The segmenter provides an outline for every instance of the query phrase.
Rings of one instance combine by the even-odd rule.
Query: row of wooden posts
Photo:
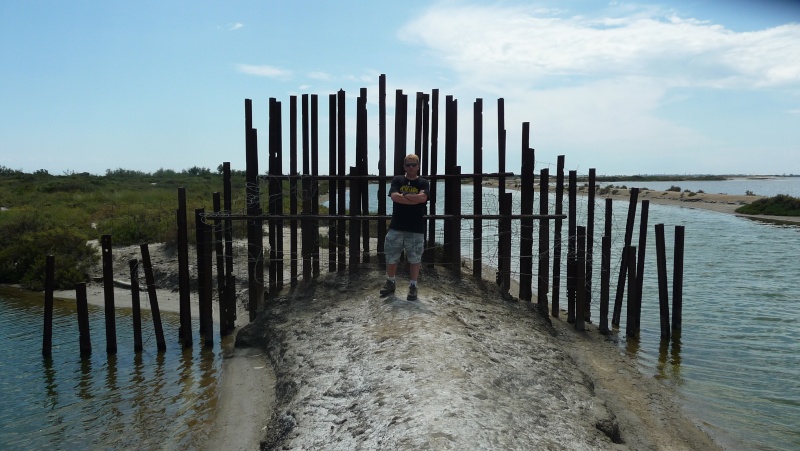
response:
[[[199,330],[206,346],[213,346],[213,320],[211,314],[213,308],[209,285],[213,282],[210,257],[212,241],[211,227],[201,220],[202,210],[198,210],[196,214],[197,226],[197,263],[198,301],[200,321]],[[116,315],[113,270],[112,239],[111,235],[102,235],[101,240],[101,250],[102,256],[106,350],[108,354],[117,354]],[[192,322],[190,296],[190,280],[188,268],[188,246],[185,240],[186,235],[185,224],[179,219],[179,235],[183,235],[183,245],[179,244],[180,327],[178,335],[184,347],[192,346]],[[143,267],[158,352],[166,351],[166,345],[158,301],[157,289],[150,259],[149,244],[140,245]],[[52,327],[53,321],[55,258],[48,254],[46,261],[43,340],[42,355],[48,358],[52,353]],[[143,351],[139,270],[139,259],[129,260],[134,352]],[[79,335],[79,346],[81,355],[88,355],[92,353],[86,283],[80,283],[75,285]],[[227,286],[220,285],[218,306],[220,335],[226,335],[233,330],[236,317],[234,290],[226,291]],[[218,260],[217,266],[221,275],[222,255],[221,229],[218,228],[216,239]],[[231,284],[235,283],[235,277],[231,276],[226,282]]]
[[[284,233],[287,226],[290,234],[290,285],[297,285],[302,262],[302,280],[312,280],[320,275],[319,227],[328,224],[328,268],[330,272],[352,271],[375,255],[381,265],[386,227],[386,184],[394,175],[387,175],[386,122],[386,77],[379,76],[379,106],[378,175],[370,175],[367,154],[367,90],[362,88],[357,101],[355,166],[346,167],[345,91],[329,95],[329,175],[319,175],[318,96],[303,95],[300,122],[297,96],[290,96],[289,121],[290,174],[282,174],[284,150],[281,101],[269,99],[268,175],[258,175],[258,131],[253,127],[252,100],[245,99],[246,174],[246,213],[233,213],[230,162],[223,163],[223,200],[214,192],[213,211],[195,210],[198,296],[201,335],[206,345],[212,345],[213,257],[215,253],[221,336],[233,329],[235,318],[235,277],[233,273],[232,221],[247,221],[248,307],[251,322],[266,298],[283,290]],[[417,92],[414,152],[421,160],[420,174],[431,180],[425,264],[449,267],[455,277],[461,277],[462,253],[462,221],[473,221],[472,277],[483,279],[482,230],[485,221],[498,221],[498,283],[506,294],[511,287],[512,221],[520,221],[519,275],[520,299],[531,302],[533,294],[533,223],[539,220],[537,286],[538,309],[546,314],[550,293],[550,315],[557,317],[560,311],[561,262],[563,219],[568,220],[566,276],[568,320],[580,331],[591,318],[595,187],[595,169],[589,170],[588,213],[586,226],[577,226],[577,171],[569,171],[567,185],[569,206],[567,215],[563,214],[564,180],[564,155],[557,158],[554,212],[549,212],[550,169],[539,170],[539,213],[534,215],[534,149],[530,147],[530,123],[522,123],[520,190],[520,214],[512,214],[512,194],[506,191],[506,181],[516,175],[506,171],[506,136],[503,99],[497,99],[498,173],[483,173],[483,101],[478,98],[473,105],[473,174],[463,174],[458,164],[457,99],[445,96],[444,174],[438,174],[439,92],[434,89],[430,95]],[[648,201],[642,201],[639,250],[631,245],[638,190],[632,190],[611,325],[619,326],[626,279],[628,283],[627,335],[638,335],[646,237]],[[179,187],[177,217],[180,308],[180,339],[184,346],[192,346],[186,193]],[[601,263],[600,332],[608,333],[611,238],[611,200],[606,198],[606,220]],[[402,174],[407,148],[408,96],[397,89],[394,139],[393,174]],[[656,226],[662,337],[671,336],[662,225]],[[683,227],[676,229],[672,332],[679,332],[682,290]],[[499,180],[499,212],[483,215],[482,186],[487,178]],[[105,280],[108,352],[116,352],[113,321],[108,320],[113,310],[113,281]],[[472,181],[474,192],[473,213],[461,211],[461,181]],[[330,202],[328,215],[319,213],[319,181],[328,180]],[[378,213],[370,215],[368,189],[370,182],[378,183]],[[377,221],[377,250],[370,250],[370,221]],[[444,190],[443,214],[439,214],[435,195],[441,180]],[[298,170],[298,124],[302,131],[302,175]],[[285,214],[283,199],[284,181],[289,181],[289,214]],[[268,188],[267,214],[262,213],[262,180]],[[552,286],[550,271],[550,222],[554,223],[553,237]],[[442,224],[445,241],[435,243],[437,222]],[[264,248],[264,221],[268,227],[269,246],[266,257]],[[48,338],[47,305],[45,317],[45,350]],[[298,225],[303,236],[298,248]],[[156,300],[154,286],[150,301]],[[268,285],[263,273],[268,269]]]

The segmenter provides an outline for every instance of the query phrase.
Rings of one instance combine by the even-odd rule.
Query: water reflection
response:
[[[167,348],[166,352],[133,352],[132,329],[126,326],[118,328],[119,354],[80,356],[75,302],[56,300],[53,327],[53,354],[50,358],[32,359],[22,350],[41,349],[41,334],[29,332],[41,328],[42,296],[29,299],[14,298],[0,292],[0,338],[7,345],[0,350],[0,389],[4,394],[0,399],[0,449],[175,449],[200,448],[207,435],[216,399],[216,384],[222,357],[219,343],[210,348],[181,349],[178,345]],[[88,306],[90,322],[98,339],[103,332],[104,312],[100,307]],[[177,336],[178,315],[163,314],[165,333]],[[118,309],[117,314],[121,324],[129,324],[130,311]]]
[[[681,341],[679,335],[670,339],[662,339],[659,344],[658,362],[656,366],[656,378],[662,380],[667,380],[676,385],[682,385],[684,382],[681,373]]]

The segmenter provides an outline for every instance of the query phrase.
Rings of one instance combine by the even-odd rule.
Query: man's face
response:
[[[417,162],[411,161],[405,161],[404,164],[404,168],[407,174],[416,175],[419,169],[419,165]]]

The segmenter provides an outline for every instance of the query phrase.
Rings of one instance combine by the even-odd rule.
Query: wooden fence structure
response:
[[[247,222],[248,311],[252,322],[261,304],[284,288],[285,233],[289,232],[288,283],[294,287],[300,280],[313,281],[325,265],[329,272],[355,271],[362,264],[384,264],[383,250],[388,218],[386,184],[393,176],[403,174],[403,162],[407,153],[408,95],[397,89],[395,100],[394,148],[390,157],[387,147],[386,77],[379,76],[377,175],[370,174],[367,146],[367,89],[361,88],[356,108],[355,166],[346,165],[346,108],[344,90],[328,97],[328,175],[319,175],[319,100],[317,95],[302,95],[289,97],[289,174],[282,174],[284,151],[282,105],[276,98],[269,99],[267,175],[258,175],[259,150],[257,130],[253,126],[252,100],[245,100],[246,212],[232,212],[231,163],[223,163],[223,195],[214,192],[213,211],[195,210],[200,337],[207,346],[213,345],[213,318],[214,266],[216,270],[220,335],[231,332],[236,318],[232,221]],[[581,331],[591,319],[596,182],[594,169],[589,169],[586,225],[577,225],[577,171],[569,171],[566,186],[569,211],[564,215],[565,156],[556,159],[554,211],[550,212],[550,168],[541,169],[538,178],[539,209],[535,214],[534,149],[530,147],[530,123],[522,123],[520,174],[507,171],[504,99],[497,99],[497,173],[484,173],[483,99],[473,102],[473,173],[464,173],[457,163],[458,155],[458,101],[451,96],[445,96],[443,173],[439,173],[439,91],[434,89],[431,94],[416,92],[413,153],[420,157],[420,175],[432,181],[423,264],[445,267],[456,277],[462,277],[462,266],[471,266],[471,276],[483,280],[482,229],[489,221],[497,221],[498,247],[496,281],[509,298],[512,269],[512,222],[518,221],[519,299],[532,302],[535,276],[537,304],[540,313],[560,316],[563,222],[567,218],[566,296],[568,321]],[[611,324],[619,327],[626,279],[628,284],[626,335],[638,336],[646,240],[648,201],[642,201],[638,252],[631,243],[639,190],[633,188],[631,194]],[[185,190],[179,187],[177,216],[180,311],[180,340],[184,347],[192,346],[188,225]],[[600,262],[600,333],[609,333],[612,199],[606,199],[606,215]],[[669,312],[663,223],[656,226],[659,291],[662,338],[670,338]],[[683,227],[676,227],[672,331],[679,334],[682,294]],[[483,213],[482,188],[486,179],[498,180],[499,207],[496,213]],[[106,292],[106,317],[107,353],[116,353],[112,290]],[[462,256],[462,225],[472,222],[472,259]],[[472,212],[463,211],[461,185],[471,181],[474,195]],[[512,193],[506,190],[506,181],[519,181],[519,213],[513,213]],[[328,214],[320,214],[320,182],[328,182]],[[369,211],[369,184],[377,184],[377,214]],[[49,355],[48,312],[46,296],[43,354]],[[327,266],[322,263],[321,226],[327,228]],[[151,272],[147,281],[149,297],[157,314],[157,302]],[[106,258],[110,258],[110,237],[103,239],[104,279],[106,275]],[[146,244],[141,245],[146,275],[150,264]],[[537,253],[533,250],[535,221],[538,226]],[[437,192],[442,187],[444,206],[437,205]],[[377,240],[377,249],[370,249],[371,237]],[[159,336],[159,351],[163,349],[163,332]],[[263,240],[266,229],[269,241],[266,250]],[[302,149],[298,145],[298,130],[302,137]]]

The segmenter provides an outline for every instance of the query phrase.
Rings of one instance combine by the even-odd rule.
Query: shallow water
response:
[[[179,322],[177,314],[161,313],[168,351],[157,353],[151,317],[148,311],[142,311],[144,351],[138,354],[133,353],[132,319],[130,311],[117,309],[117,355],[107,356],[105,348],[105,321],[102,307],[89,306],[90,325],[93,353],[89,358],[81,358],[79,352],[77,317],[74,301],[56,300],[54,309],[52,358],[42,359],[43,296],[33,296],[15,290],[1,289],[0,295],[0,355],[0,449],[83,449],[88,448],[185,449],[196,448],[206,439],[217,401],[217,381],[222,358],[220,340],[211,348],[196,347],[183,350],[177,341]]]

